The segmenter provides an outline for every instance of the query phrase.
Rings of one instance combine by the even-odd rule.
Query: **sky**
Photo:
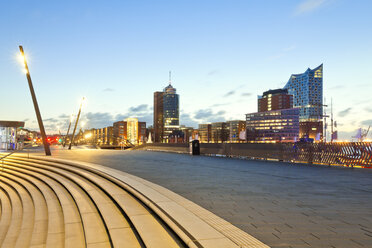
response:
[[[270,0],[264,1],[242,0],[187,0],[80,1],[14,1],[0,1],[0,120],[26,121],[26,128],[37,129],[36,117],[22,65],[16,59],[19,45],[23,45],[47,133],[66,132],[70,114],[77,114],[81,98],[85,96],[87,100],[82,112],[83,128],[101,128],[128,117],[137,117],[151,125],[153,118],[153,92],[162,90],[168,83],[168,72],[172,70],[172,83],[180,97],[180,124],[196,127],[200,123],[238,119],[245,120],[245,114],[257,111],[257,96],[267,90],[284,87],[291,74],[302,73],[324,63],[324,95],[328,105],[333,100],[334,117],[338,124],[338,130],[342,139],[349,139],[359,127],[367,128],[372,122],[372,18],[370,14],[372,1],[366,0],[351,1],[345,0]]]

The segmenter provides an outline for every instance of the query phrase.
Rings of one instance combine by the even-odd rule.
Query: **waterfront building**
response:
[[[154,122],[153,120],[154,128],[154,142],[157,143],[162,142],[163,138],[164,123],[163,116],[163,104],[164,92],[154,92],[154,105],[153,109],[154,113]]]
[[[127,141],[129,141],[132,145],[136,145],[141,144],[146,142],[146,122],[139,122],[137,118],[128,118],[124,121],[127,122]]]
[[[299,122],[306,122],[306,124],[300,125],[300,133],[305,137],[317,139],[322,137],[323,130],[318,127],[322,127],[323,107],[323,64],[313,69],[308,68],[304,73],[300,74],[292,74],[289,80],[283,89],[288,89],[288,94],[293,95],[293,107],[299,109]],[[310,130],[315,132],[307,132]]]
[[[113,124],[113,144],[116,145],[122,145],[124,146],[128,144],[126,143],[131,143],[132,145],[136,145],[140,144],[145,143],[147,139],[146,136],[146,122],[141,122],[136,118],[128,118],[123,121],[118,121],[114,123]]]
[[[113,123],[113,128],[114,144],[117,145],[122,145],[125,143],[123,142],[127,140],[127,122],[125,121],[118,121]]]
[[[171,85],[171,78],[168,86],[164,88],[163,92],[154,92],[154,130],[155,142],[168,142],[168,136],[180,128],[179,123],[179,96],[176,92],[176,89]]]
[[[125,120],[127,123],[127,137],[128,141],[132,144],[137,144],[138,142],[138,119],[136,118],[128,118]]]
[[[19,143],[19,139],[18,134],[24,126],[26,122],[14,121],[0,121],[0,150],[14,150],[19,148],[22,147],[23,143]]]
[[[231,121],[227,121],[227,125],[229,129],[229,142],[232,143],[236,143],[241,142],[245,139],[241,139],[241,133],[246,131],[246,121],[240,120],[233,120]]]
[[[248,142],[295,142],[299,140],[299,108],[293,108],[291,109],[285,109],[254,113],[246,114],[246,136]]]
[[[113,145],[113,128],[112,126],[108,126],[108,127],[103,128],[103,144],[108,145]]]
[[[140,122],[139,120],[138,125],[138,135],[137,140],[138,140],[137,144],[142,144],[147,142],[147,133],[146,122]]]
[[[226,122],[216,122],[211,124],[211,138],[212,143],[220,143],[227,142],[229,139],[229,132],[230,128],[227,124]]]
[[[198,137],[200,142],[203,143],[208,143],[212,141],[211,124],[199,124],[198,129]]]
[[[183,124],[180,128],[181,132],[182,130],[183,136],[183,140],[182,142],[186,143],[190,141],[190,139],[192,139],[194,128],[190,127],[185,127]]]
[[[288,89],[274,89],[276,90],[271,90],[264,92],[262,96],[258,96],[258,112],[262,112],[274,110],[284,109],[288,109],[293,107],[293,95],[288,94]]]

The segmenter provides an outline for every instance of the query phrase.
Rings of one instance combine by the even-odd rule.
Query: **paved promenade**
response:
[[[7,247],[108,247],[130,247],[169,248],[173,247],[206,248],[268,248],[265,244],[207,210],[177,194],[161,186],[124,172],[96,164],[43,156],[29,156],[25,154],[20,154],[4,157],[2,157],[0,176],[0,247]]]
[[[161,185],[189,199],[223,218],[272,247],[372,247],[372,170],[299,165],[283,163],[254,161],[209,157],[193,157],[188,155],[157,152],[130,151],[88,150],[77,149],[70,151],[54,150],[53,155],[57,157],[96,163],[124,171]]]

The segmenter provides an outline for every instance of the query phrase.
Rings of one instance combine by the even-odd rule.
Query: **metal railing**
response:
[[[1,161],[4,161],[2,160],[10,156],[15,153],[22,151],[25,149],[30,148],[28,147],[32,147],[32,144],[30,144],[23,147],[23,148],[19,150],[15,150],[1,157],[0,158]],[[28,155],[29,157],[29,153],[28,151]]]
[[[203,155],[220,155],[228,157],[241,157],[253,159],[272,160],[289,162],[302,163],[346,166],[353,167],[372,168],[372,142],[340,142],[335,143],[277,143],[273,144],[263,143],[200,143],[200,153]],[[159,149],[165,151],[175,151],[188,153],[188,144],[156,143],[141,145],[138,149]]]

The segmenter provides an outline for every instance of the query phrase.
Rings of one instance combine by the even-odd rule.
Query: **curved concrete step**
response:
[[[89,194],[101,212],[109,232],[114,246],[118,246],[123,245],[121,241],[126,240],[126,244],[130,239],[134,246],[137,237],[127,229],[131,227],[131,223],[134,227],[143,241],[144,245],[154,247],[181,247],[180,243],[174,235],[162,225],[160,221],[154,216],[139,202],[119,187],[103,178],[95,176],[94,174],[80,169],[74,168],[62,169],[64,166],[48,162],[43,162],[35,163],[30,160],[16,163],[5,162],[15,166],[24,166],[29,170],[32,168],[44,169],[42,170],[58,173],[67,177],[83,187]],[[124,215],[128,217],[130,221],[129,223],[124,219]],[[115,206],[117,205],[121,208],[119,209]]]
[[[28,172],[30,175],[35,176],[42,174],[51,178],[53,178],[61,184],[68,192],[73,199],[77,206],[79,215],[81,218],[83,226],[84,243],[88,246],[93,244],[102,246],[111,247],[110,238],[106,232],[106,227],[104,222],[94,203],[91,200],[88,194],[78,185],[69,179],[59,174],[52,172],[43,170],[39,168],[28,165],[21,164],[21,163],[9,162],[10,160],[4,163],[6,168],[11,168],[15,170],[15,168],[21,168]],[[66,236],[66,240],[70,238],[69,236]],[[69,229],[70,227],[73,225],[69,225]]]
[[[3,167],[3,175],[0,171],[0,187],[1,213],[0,226],[18,234],[22,229],[13,213],[23,213],[23,204],[41,204],[37,201],[44,201],[48,224],[57,221],[57,227],[51,231],[49,227],[44,232],[45,240],[42,246],[51,247],[81,247],[85,246],[94,247],[217,247],[268,247],[253,237],[206,210],[184,198],[160,186],[126,173],[99,165],[38,156],[28,157],[18,154],[4,159]],[[4,242],[8,234],[0,229],[0,241],[3,236]],[[31,239],[38,235],[34,232],[29,232],[27,237]],[[36,205],[31,213],[36,215]]]
[[[23,218],[23,206],[22,199],[16,188],[11,184],[6,183],[3,177],[0,183],[0,188],[2,189],[9,194],[10,201],[11,207],[12,212],[10,225],[9,225],[4,238],[1,242],[1,247],[14,247],[17,241],[18,236],[21,230]]]
[[[35,204],[35,223],[31,242],[29,246],[38,246],[44,244],[46,241],[46,246],[51,247],[64,247],[64,219],[62,209],[58,198],[53,190],[41,181],[34,177],[13,169],[4,168],[3,175],[11,178],[15,181],[19,181],[19,183],[24,185],[29,191]],[[40,227],[41,224],[48,227],[47,231]],[[32,220],[29,216],[26,220]],[[42,237],[46,234],[46,238]],[[26,244],[25,242],[20,244]]]
[[[0,246],[5,237],[7,232],[10,225],[12,214],[11,200],[8,192],[4,190],[4,189],[0,187],[0,193],[1,209],[0,228]]]
[[[95,202],[100,202],[105,206],[111,200],[99,193],[100,193],[100,189],[110,196],[112,201],[121,208],[121,210],[128,218],[130,222],[138,232],[143,242],[146,246],[157,247],[178,247],[181,245],[171,231],[164,227],[159,219],[155,216],[142,204],[132,196],[126,192],[120,187],[103,177],[99,177],[95,174],[86,170],[71,167],[67,169],[69,172],[76,173],[75,180],[90,192],[93,193],[92,197],[96,199]],[[112,229],[125,228],[129,227],[129,223],[123,226],[120,226],[120,217],[112,218],[113,210],[103,208],[101,212],[107,212],[108,220],[107,220],[109,231]],[[37,165],[42,168],[60,172],[63,173],[62,168],[66,166],[48,162],[38,162],[44,165]],[[117,223],[110,224],[110,219],[115,219]],[[96,185],[90,185],[87,180],[90,181]],[[119,234],[119,230],[115,230],[115,235]],[[60,169],[54,168],[50,168],[50,166],[58,167]],[[80,178],[76,175],[82,176]],[[103,216],[107,216],[104,213]]]

